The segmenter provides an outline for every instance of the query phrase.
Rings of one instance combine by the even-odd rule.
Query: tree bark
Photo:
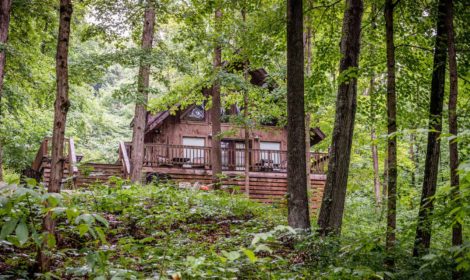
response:
[[[456,50],[455,45],[453,21],[453,0],[446,0],[446,9],[447,11],[446,24],[448,39],[449,71],[450,91],[449,96],[448,111],[449,133],[453,136],[457,137],[458,133],[457,105],[458,95],[458,84]],[[457,141],[451,140],[449,143],[449,156],[450,178],[452,190],[451,191],[451,200],[456,202],[459,207],[461,203],[460,197],[458,168],[459,164],[458,145]],[[452,228],[452,246],[460,246],[463,242],[462,225],[460,222],[456,221]],[[463,279],[463,273],[454,269],[452,275],[454,279]]]
[[[396,239],[395,233],[396,229],[396,215],[397,171],[397,143],[396,134],[397,130],[396,117],[396,101],[395,60],[394,29],[394,5],[393,0],[386,0],[384,12],[386,28],[387,69],[387,119],[388,135],[387,139],[388,153],[388,181],[387,185],[388,189],[387,194],[387,219],[386,242],[386,254],[385,265],[390,269],[394,269],[394,263],[393,252],[395,247]]]
[[[376,206],[379,207],[382,202],[382,198],[380,181],[379,174],[379,163],[377,145],[376,143],[377,139],[376,133],[374,125],[375,125],[375,98],[373,97],[375,84],[374,73],[370,80],[369,90],[366,92],[370,99],[371,103],[371,111],[370,109],[371,117],[371,127],[370,131],[371,143],[370,148],[371,146],[371,156],[373,165],[374,185],[374,189],[373,189],[375,197]]]
[[[427,149],[422,193],[418,218],[418,222],[413,252],[413,256],[421,256],[427,252],[430,246],[431,236],[431,226],[432,222],[431,217],[433,210],[433,197],[436,191],[440,152],[440,138],[442,127],[442,117],[444,93],[447,49],[447,32],[445,22],[447,17],[446,0],[440,0],[438,4],[438,9],[434,55],[429,116],[429,126]]]
[[[411,173],[411,184],[414,188],[416,185],[416,173],[417,167],[415,151],[415,136],[413,132],[410,135],[410,148],[409,146],[410,160],[411,160],[413,165],[413,169]]]
[[[347,0],[344,16],[341,44],[341,52],[342,56],[339,71],[343,81],[339,84],[336,102],[336,110],[335,123],[332,138],[332,143],[327,177],[322,204],[318,221],[319,229],[319,233],[324,236],[332,233],[336,234],[340,234],[344,209],[349,167],[352,142],[356,109],[357,105],[357,78],[349,76],[350,71],[355,72],[358,66],[360,47],[361,22],[363,11],[363,2],[360,0]]]
[[[250,182],[250,178],[249,174],[250,170],[250,154],[249,150],[250,138],[249,115],[249,91],[247,88],[244,92],[244,143],[245,147],[244,148],[244,164],[245,168],[244,172],[245,178],[245,193],[249,198],[250,192],[249,186]],[[243,69],[243,73],[244,79],[247,84],[249,83],[248,77],[249,73],[249,64],[248,59],[245,54],[244,56]],[[246,26],[245,28],[246,20],[246,11],[244,7],[241,12],[243,23],[243,30],[246,31]]]
[[[311,190],[311,183],[310,179],[311,169],[311,151],[310,132],[311,118],[310,109],[308,105],[306,105],[305,120],[305,135],[306,157],[306,166],[307,186],[307,190]],[[312,28],[309,15],[305,19],[306,28],[305,37],[305,43],[304,47],[307,58],[306,57],[305,75],[310,78],[311,74],[312,54]],[[309,7],[313,6],[313,1],[309,1]]]
[[[288,164],[287,168],[288,190],[288,225],[294,228],[305,230],[310,230],[310,224],[308,200],[307,188],[305,134],[304,82],[304,58],[303,35],[303,21],[302,0],[287,0],[287,114],[288,118],[287,131],[287,137],[288,147],[287,156]]]
[[[138,82],[138,97],[136,102],[133,129],[132,149],[131,158],[132,163],[131,168],[131,181],[135,183],[140,182],[142,177],[142,170],[144,155],[144,140],[147,114],[146,105],[148,101],[148,91],[150,79],[150,70],[151,66],[145,57],[151,52],[153,43],[155,20],[155,9],[152,1],[148,1],[144,16],[143,29],[141,47],[144,57],[141,58],[140,63]]]
[[[6,52],[5,48],[8,40],[8,36],[10,21],[11,4],[11,0],[1,0],[0,5],[0,125],[2,124],[3,110],[2,112],[1,104],[3,93],[3,88],[5,71],[6,57]],[[3,144],[0,136],[0,181],[3,181]]]
[[[57,90],[54,111],[54,118],[52,142],[52,147],[50,181],[48,185],[48,193],[59,193],[63,177],[65,161],[64,150],[66,119],[70,104],[68,97],[69,86],[68,81],[68,56],[71,20],[73,9],[71,0],[60,0],[60,15],[56,61],[56,84]],[[44,251],[52,248],[47,248],[47,239],[46,237],[38,254],[38,266],[41,272],[48,272],[50,268],[50,256]],[[55,228],[56,224],[52,217],[51,213],[47,213],[43,221],[43,231],[49,236],[55,237]]]
[[[222,172],[222,163],[221,140],[220,136],[221,130],[221,124],[220,120],[221,116],[221,107],[220,84],[218,77],[216,77],[212,89],[212,101],[211,116],[212,138],[211,158],[212,162],[212,178],[214,185],[216,189],[220,188],[220,179],[219,177]],[[217,76],[219,71],[220,71],[222,59],[222,48],[220,44],[219,39],[217,39],[214,50],[213,65],[214,71]],[[215,24],[216,26],[215,31],[220,33],[220,27],[222,19],[222,12],[219,7],[215,12]],[[217,33],[217,38],[219,35]]]
[[[377,139],[375,127],[376,123],[375,116],[376,105],[375,98],[375,73],[373,72],[370,79],[369,88],[366,92],[370,99],[370,116],[371,114],[370,122],[371,154],[372,161],[373,165],[374,185],[374,189],[373,189],[375,197],[376,206],[380,207],[382,202],[381,187],[380,182],[378,156],[377,143]],[[371,25],[373,30],[375,31],[377,27],[376,18],[376,14],[377,8],[375,4],[372,4],[371,13]],[[375,46],[373,43],[369,44],[371,58],[376,55]]]

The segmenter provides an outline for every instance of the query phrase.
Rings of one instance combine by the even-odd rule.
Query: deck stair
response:
[[[66,147],[64,147],[64,156],[65,160],[64,173],[62,183],[63,188],[70,188],[86,186],[98,182],[106,182],[112,176],[123,177],[122,166],[119,164],[92,163],[81,163],[83,156],[75,154],[75,148],[73,139],[66,139]],[[42,143],[30,170],[29,174],[36,174],[37,179],[47,185],[50,180],[51,167],[50,142],[50,138],[45,138]]]

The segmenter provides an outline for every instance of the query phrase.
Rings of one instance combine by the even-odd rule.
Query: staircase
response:
[[[75,181],[75,186],[79,187],[83,186],[90,185],[97,182],[105,182],[109,180],[109,178],[113,176],[122,177],[121,165],[114,164],[92,163],[87,163],[79,168],[79,173]]]
[[[79,164],[83,156],[77,156],[75,153],[75,149],[73,139],[66,139],[68,144],[64,148],[64,155],[65,159],[64,173],[62,183],[62,188],[68,188],[81,187],[93,184],[99,182],[103,183],[108,181],[110,177],[114,176],[123,177],[123,166],[119,164],[89,163]],[[45,138],[41,145],[31,168],[23,174],[34,174],[37,179],[42,182],[48,184],[50,180],[51,167],[50,142],[50,138]]]

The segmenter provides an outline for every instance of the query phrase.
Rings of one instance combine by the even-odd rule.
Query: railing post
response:
[[[119,152],[121,159],[121,163],[123,166],[124,171],[124,175],[127,179],[130,173],[130,163],[126,146],[124,142],[120,140],[119,145]],[[130,148],[131,150],[131,147]]]
[[[77,159],[76,156],[75,147],[73,138],[70,138],[69,141],[69,152],[68,150],[69,158],[69,172],[71,173],[73,180],[73,184],[75,185],[77,175],[78,175]]]

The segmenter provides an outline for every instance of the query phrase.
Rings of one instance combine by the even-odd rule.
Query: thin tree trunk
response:
[[[379,207],[381,206],[382,200],[379,171],[378,155],[377,144],[377,138],[375,128],[376,123],[375,118],[376,103],[375,100],[375,73],[372,73],[370,80],[369,86],[369,90],[365,92],[369,95],[370,101],[370,112],[371,116],[370,123],[371,150],[371,154],[373,166],[374,184],[374,189],[373,189],[375,197],[376,206]],[[371,25],[374,32],[377,27],[376,18],[376,14],[377,8],[374,2],[372,5],[371,16]],[[374,44],[369,44],[371,58],[376,55],[375,46]]]
[[[388,186],[388,153],[387,153],[384,158],[384,162],[383,164],[384,168],[383,175],[383,182],[382,193],[382,197],[385,198],[387,194]]]
[[[288,186],[288,225],[297,229],[310,230],[310,224],[308,200],[307,188],[305,134],[304,82],[304,59],[303,36],[303,21],[302,0],[287,0],[287,114],[288,118],[287,133],[288,147],[287,158],[288,164],[287,168]]]
[[[447,12],[446,23],[448,39],[449,71],[450,88],[448,109],[449,113],[448,117],[449,127],[449,133],[457,138],[458,130],[457,108],[458,90],[457,64],[456,55],[456,51],[454,38],[453,17],[454,12],[453,9],[453,4],[452,0],[446,0],[446,6]],[[449,163],[452,189],[451,194],[451,199],[456,202],[460,207],[460,197],[459,184],[460,186],[458,171],[459,162],[458,147],[457,141],[451,140],[449,143]],[[463,242],[462,225],[460,222],[456,221],[452,228],[452,246],[460,246]],[[454,279],[463,279],[463,273],[454,269],[452,275]]]
[[[3,89],[5,71],[6,57],[6,53],[5,48],[8,40],[8,36],[10,21],[11,4],[11,0],[1,0],[0,5],[0,125],[4,122],[2,121],[3,117],[3,112],[1,106],[2,103]],[[0,136],[0,181],[3,181],[3,144]]]
[[[222,163],[221,140],[220,136],[221,130],[221,124],[220,120],[221,116],[221,105],[220,86],[220,82],[218,77],[216,77],[212,89],[212,101],[211,116],[212,138],[211,158],[212,162],[212,178],[214,185],[216,189],[220,188],[220,179],[219,177],[222,172]],[[216,74],[220,71],[222,58],[222,48],[218,39],[217,40],[214,50],[213,67]],[[220,27],[222,19],[222,12],[219,7],[215,12],[215,24],[216,26],[215,31],[220,33]],[[218,37],[221,34],[217,34]]]
[[[447,32],[445,22],[447,17],[446,0],[440,0],[438,5],[437,28],[434,55],[434,61],[432,79],[429,119],[429,127],[427,148],[423,186],[418,219],[413,256],[421,256],[427,252],[430,246],[433,205],[433,197],[436,191],[440,152],[440,138],[442,127],[442,117],[444,93],[447,49]]]
[[[381,185],[380,185],[378,156],[377,143],[376,145],[377,139],[376,132],[374,127],[375,123],[375,99],[373,95],[374,93],[374,88],[375,84],[374,73],[370,80],[369,90],[365,91],[369,96],[371,103],[371,110],[370,108],[371,115],[371,127],[370,131],[371,143],[370,148],[371,146],[371,156],[373,165],[374,185],[374,189],[373,189],[375,197],[376,206],[379,207],[382,202]]]
[[[147,60],[146,56],[151,52],[153,43],[155,20],[155,9],[152,1],[148,1],[144,16],[143,29],[141,47],[144,57],[141,58],[139,71],[138,84],[138,97],[136,102],[133,129],[132,149],[131,158],[132,163],[131,168],[131,181],[135,183],[141,181],[144,155],[144,140],[147,114],[146,105],[148,101],[148,91],[150,80],[150,70],[151,66]]]
[[[306,151],[305,155],[306,159],[306,166],[307,186],[307,190],[311,190],[311,182],[310,178],[311,170],[311,152],[310,148],[311,144],[310,137],[310,129],[311,117],[310,112],[306,112],[305,117],[305,143]]]
[[[65,161],[64,150],[66,119],[70,104],[68,97],[69,84],[68,83],[68,56],[70,32],[71,18],[73,11],[71,0],[60,0],[60,17],[58,39],[56,58],[56,84],[57,90],[54,111],[54,118],[52,142],[52,147],[50,181],[48,185],[48,193],[59,193],[63,177]],[[38,253],[37,261],[38,268],[43,272],[49,271],[50,267],[50,256],[45,250],[52,249],[47,246],[49,238],[55,238],[55,228],[56,224],[50,212],[46,214],[43,223],[43,230],[47,235]]]
[[[377,207],[379,207],[382,203],[382,196],[380,180],[379,175],[379,164],[378,151],[376,141],[377,143],[377,138],[375,128],[372,127],[370,132],[371,142],[371,155],[373,163],[374,183],[374,191],[375,199]]]
[[[311,152],[310,148],[311,146],[310,139],[310,135],[311,115],[309,110],[309,106],[307,105],[305,116],[305,135],[306,157],[306,166],[307,186],[307,190],[311,190],[311,182],[310,178],[311,170]],[[305,36],[306,36],[305,41],[304,49],[307,57],[307,61],[305,69],[305,73],[307,77],[311,76],[312,51],[312,28],[309,15],[305,19],[306,27],[307,25]],[[311,7],[314,1],[309,1],[309,7]]]
[[[245,193],[249,198],[250,192],[249,186],[250,182],[250,178],[249,174],[250,170],[250,156],[249,149],[250,129],[248,120],[249,116],[249,91],[247,88],[244,92],[244,141],[245,145],[244,154],[244,164],[245,168],[244,172],[245,178]],[[248,84],[249,66],[248,59],[245,54],[243,65],[243,74],[245,82]],[[246,20],[246,12],[244,7],[241,12],[244,26],[243,27],[244,31],[246,31],[246,26],[245,28]]]
[[[388,190],[387,205],[387,219],[386,242],[386,257],[385,264],[388,268],[393,270],[395,263],[393,256],[393,252],[395,248],[396,238],[395,232],[396,230],[396,216],[397,172],[397,143],[396,134],[397,130],[396,117],[396,96],[395,65],[394,25],[394,5],[393,0],[386,0],[384,13],[386,26],[386,38],[387,60],[387,103],[388,151],[388,181],[387,186]]]
[[[336,103],[336,112],[327,178],[318,222],[320,234],[324,236],[331,233],[340,234],[342,222],[345,200],[349,168],[351,150],[357,101],[357,78],[351,77],[352,78],[343,77],[346,79],[339,85]],[[358,66],[360,49],[360,44],[361,22],[363,11],[363,2],[360,0],[346,0],[346,9],[344,14],[341,47],[340,75],[344,75],[350,71],[356,71]]]
[[[415,137],[414,133],[411,133],[410,136],[410,148],[409,146],[410,160],[412,161],[413,167],[412,167],[413,169],[411,173],[411,184],[414,188],[416,185],[416,171],[417,167],[416,164],[415,145]]]

